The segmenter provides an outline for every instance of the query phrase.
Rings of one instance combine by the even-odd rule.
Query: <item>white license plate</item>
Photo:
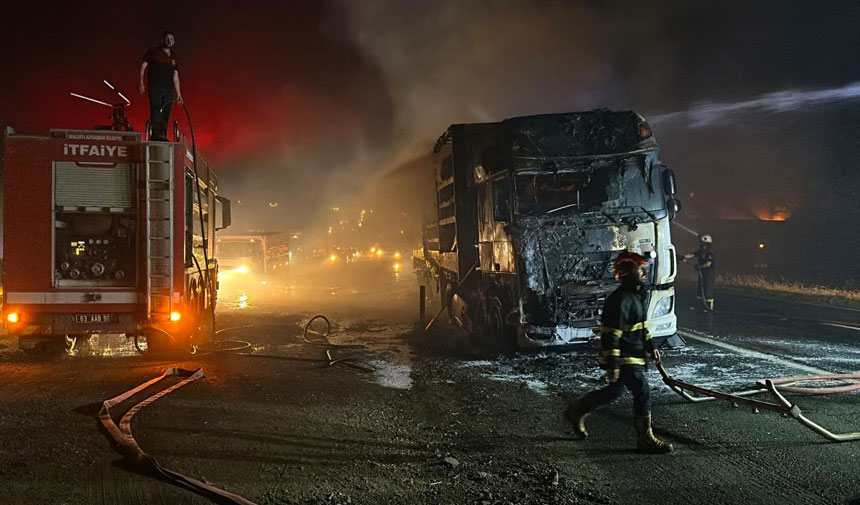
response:
[[[114,315],[112,314],[75,314],[75,323],[111,323],[115,322]]]

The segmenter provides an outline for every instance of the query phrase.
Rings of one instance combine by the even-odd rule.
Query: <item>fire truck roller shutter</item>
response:
[[[133,183],[131,165],[126,164],[87,166],[80,166],[74,162],[55,162],[55,205],[59,207],[94,208],[133,210]]]

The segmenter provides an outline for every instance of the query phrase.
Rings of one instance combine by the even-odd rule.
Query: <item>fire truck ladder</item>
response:
[[[145,143],[146,183],[147,309],[149,320],[161,320],[168,319],[173,307],[172,291],[173,285],[173,209],[174,178],[173,174],[174,150],[170,144],[160,143]]]

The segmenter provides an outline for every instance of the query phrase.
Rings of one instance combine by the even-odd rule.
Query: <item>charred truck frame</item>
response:
[[[617,287],[610,264],[619,251],[631,250],[653,259],[648,270],[648,321],[651,334],[659,340],[676,334],[674,307],[675,250],[670,237],[670,221],[679,210],[674,173],[660,162],[659,150],[647,121],[634,112],[598,111],[518,117],[497,123],[453,124],[436,142],[433,158],[436,187],[436,215],[425,228],[424,245],[417,262],[424,274],[438,282],[444,304],[450,303],[449,318],[466,329],[480,331],[497,340],[516,341],[521,347],[555,345],[587,341],[596,334],[605,297]]]
[[[212,332],[216,292],[217,264],[214,253],[215,230],[229,226],[229,201],[217,195],[217,178],[203,159],[196,160],[183,142],[143,142],[140,133],[91,130],[51,130],[49,137],[20,134],[9,128],[5,134],[4,203],[3,321],[10,334],[19,336],[19,345],[26,350],[41,342],[98,333],[123,333],[133,337],[146,336],[151,348],[171,344],[185,345]]]

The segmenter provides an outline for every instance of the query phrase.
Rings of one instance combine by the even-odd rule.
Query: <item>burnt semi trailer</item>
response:
[[[26,135],[7,129],[5,137],[3,224],[3,322],[9,333],[18,337],[21,348],[32,349],[42,342],[103,333],[117,333],[146,338],[150,348],[192,344],[195,339],[208,339],[213,327],[218,267],[214,252],[214,232],[229,225],[229,201],[217,195],[217,176],[200,156],[195,164],[193,152],[182,142],[145,142],[138,132],[54,129],[48,136]]]
[[[603,302],[618,285],[610,265],[620,251],[631,250],[653,259],[647,269],[648,323],[652,335],[659,340],[676,335],[673,282],[676,274],[676,253],[670,237],[670,221],[680,208],[673,171],[660,163],[659,149],[646,120],[633,111],[597,111],[516,117],[496,123],[453,124],[438,140],[431,156],[436,187],[436,207],[424,231],[424,247],[416,253],[419,270],[429,282],[437,282],[443,304],[449,304],[449,319],[467,330],[485,334],[497,341],[515,342],[523,347],[557,345],[588,341],[598,332]]]

